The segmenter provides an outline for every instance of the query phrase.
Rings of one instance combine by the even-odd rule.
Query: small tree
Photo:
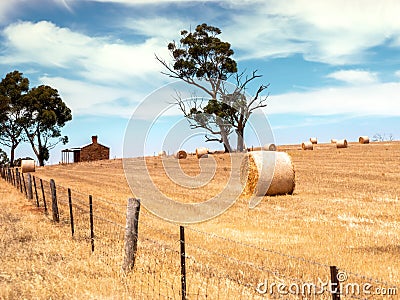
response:
[[[165,74],[172,78],[177,78],[204,91],[209,97],[207,104],[203,105],[204,101],[193,100],[189,103],[178,97],[177,102],[181,110],[193,128],[204,128],[215,135],[221,135],[220,139],[206,137],[206,141],[218,141],[223,143],[226,151],[231,151],[228,136],[234,129],[238,137],[238,150],[243,151],[243,137],[245,126],[250,115],[256,108],[266,107],[266,97],[261,98],[260,93],[269,86],[261,84],[254,97],[247,99],[245,95],[248,83],[261,76],[254,71],[250,77],[237,72],[237,63],[231,57],[234,53],[229,43],[221,41],[217,36],[221,34],[221,29],[206,24],[202,24],[197,26],[194,32],[182,30],[179,44],[172,42],[167,45],[173,60],[172,65],[156,56],[156,59],[168,70]],[[233,76],[235,79],[236,87],[234,91],[230,91],[224,82]]]
[[[373,136],[372,141],[376,142],[393,141],[394,139],[393,135],[391,134],[390,133],[387,137],[386,134],[387,133],[379,134],[381,133],[377,133]]]
[[[25,103],[24,130],[26,135],[39,162],[39,166],[43,166],[45,161],[49,160],[49,150],[55,147],[58,143],[62,142],[65,145],[68,141],[68,136],[61,136],[61,129],[66,123],[72,119],[71,111],[62,100],[57,90],[49,86],[43,85],[31,89],[25,98],[24,105]]]
[[[14,71],[7,74],[0,84],[0,106],[1,110],[0,117],[0,144],[1,144],[10,148],[10,165],[13,167],[15,155],[15,150],[23,139],[23,128],[22,124],[23,114],[24,98],[29,89],[29,80],[23,77],[22,73],[18,71]]]

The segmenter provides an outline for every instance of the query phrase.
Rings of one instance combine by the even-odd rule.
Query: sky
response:
[[[124,157],[124,142],[129,131],[150,128],[144,154],[152,155],[165,146],[165,138],[172,135],[171,130],[187,126],[176,107],[169,107],[166,111],[140,116],[136,113],[145,102],[149,110],[159,111],[158,102],[151,100],[160,89],[164,91],[175,84],[174,80],[163,74],[163,66],[155,59],[155,55],[172,62],[166,46],[170,41],[179,41],[181,29],[193,30],[198,24],[206,23],[222,29],[221,39],[230,43],[240,70],[250,74],[255,69],[262,77],[250,85],[249,94],[254,93],[260,84],[270,84],[265,93],[268,105],[257,113],[267,116],[270,129],[254,124],[258,135],[272,131],[275,144],[299,144],[315,135],[322,142],[329,142],[331,138],[345,138],[349,141],[357,141],[359,136],[380,134],[400,139],[400,17],[400,1],[340,0],[311,1],[307,0],[280,1],[276,0],[176,1],[162,0],[9,0],[0,2],[0,78],[14,70],[19,70],[29,79],[31,87],[45,84],[57,89],[62,99],[72,111],[73,119],[63,129],[63,134],[69,136],[69,143],[52,149],[49,164],[58,163],[61,159],[60,150],[69,147],[78,147],[91,143],[91,135],[98,135],[99,142],[111,148],[111,158]],[[189,152],[204,141],[203,135],[193,133],[194,138],[177,141],[176,148],[168,142],[168,153],[184,147]],[[23,145],[17,149],[17,156],[34,156],[28,145]],[[247,146],[256,145],[259,140],[252,138],[250,129],[245,137]],[[138,141],[138,145],[127,146],[142,149],[143,141]],[[214,144],[207,147],[221,147]]]

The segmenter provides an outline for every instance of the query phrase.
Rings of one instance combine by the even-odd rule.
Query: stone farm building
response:
[[[93,161],[100,160],[108,160],[109,158],[110,148],[98,143],[98,136],[92,136],[92,143],[88,145],[84,146],[80,148],[76,148],[66,149],[62,150],[62,163],[70,163],[70,153],[73,153],[73,162]]]

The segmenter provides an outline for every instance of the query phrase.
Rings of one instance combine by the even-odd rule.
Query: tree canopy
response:
[[[61,137],[61,129],[68,120],[69,122],[72,118],[71,111],[62,100],[57,90],[49,86],[41,85],[30,90],[26,96],[25,102],[26,106],[24,125],[24,130],[33,150],[39,161],[39,165],[44,165],[44,161],[49,160],[49,150],[55,147],[60,142],[65,144],[69,141],[67,136]]]
[[[185,101],[178,97],[177,103],[192,128],[203,128],[209,131],[213,136],[220,136],[220,138],[206,136],[206,141],[217,141],[223,143],[226,151],[230,152],[231,148],[228,136],[234,131],[237,135],[237,150],[242,152],[244,144],[243,138],[245,126],[252,112],[258,108],[265,107],[267,98],[260,95],[270,85],[260,85],[253,97],[247,97],[247,85],[252,81],[262,76],[253,71],[249,77],[244,72],[238,73],[237,62],[231,57],[234,53],[229,42],[221,41],[218,36],[222,33],[220,29],[203,23],[195,28],[194,33],[182,29],[179,44],[174,41],[167,45],[172,58],[172,63],[167,62],[156,55],[156,59],[168,70],[162,74],[179,79],[200,89],[208,95],[208,99]],[[227,80],[232,80],[235,86],[233,90],[228,88]]]
[[[7,74],[4,79],[0,82],[0,105],[1,109],[0,118],[0,144],[1,144],[10,148],[10,165],[13,166],[15,155],[15,150],[24,138],[23,135],[23,117],[25,105],[24,103],[25,99],[24,98],[29,89],[29,80],[23,76],[22,72],[14,71]]]
[[[8,165],[9,161],[7,154],[1,149],[0,150],[0,166],[3,167],[7,165]]]
[[[49,159],[49,150],[61,142],[66,143],[68,140],[67,136],[61,137],[61,129],[66,123],[72,119],[71,111],[62,100],[57,90],[49,86],[43,85],[29,89],[29,81],[20,71],[14,71],[7,74],[0,84],[0,106],[1,110],[0,115],[0,143],[11,148],[10,163],[11,167],[14,163],[14,152],[18,145],[23,141],[28,141],[40,164],[44,166],[44,162]]]

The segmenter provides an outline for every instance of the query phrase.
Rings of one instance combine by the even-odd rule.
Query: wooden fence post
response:
[[[130,198],[128,200],[126,217],[125,238],[125,254],[122,269],[126,272],[132,270],[134,266],[137,249],[138,233],[138,226],[140,207],[140,199]]]
[[[185,251],[185,242],[184,227],[182,226],[180,226],[180,241],[181,261],[181,282],[182,296],[182,300],[186,300],[186,275],[185,256],[186,258]]]
[[[331,282],[331,286],[332,300],[340,300],[340,287],[338,277],[338,270],[336,266],[330,266]]]
[[[27,190],[24,177],[23,173],[19,173],[20,175],[21,177],[22,175],[22,180],[25,194],[26,198],[27,196]]]
[[[91,245],[91,249],[93,253],[94,251],[94,227],[93,212],[93,208],[92,195],[89,195],[89,202],[90,220],[90,231]]]
[[[19,185],[20,192],[23,193],[23,187],[21,177],[20,171],[19,173],[18,169],[16,169],[16,176],[17,190]]]
[[[32,177],[30,173],[28,173],[27,176],[28,184],[27,182],[28,187],[27,189],[28,193],[27,193],[29,201],[30,200],[34,199],[33,198],[32,180]]]
[[[47,206],[45,196],[44,188],[42,179],[40,179],[40,183],[41,187],[42,195],[44,207],[44,211],[46,215],[47,213]]]
[[[72,189],[68,188],[68,196],[69,206],[70,216],[71,232],[73,238],[74,235],[74,226],[73,213],[72,198],[71,194],[71,190]]]
[[[9,177],[9,183],[12,184],[13,177],[12,174],[12,170],[10,169],[8,169]]]
[[[37,207],[41,206],[39,205],[39,201],[37,189],[36,180],[35,176],[33,176],[33,179],[35,194]]]
[[[11,173],[11,169],[9,167],[8,170],[8,182],[11,183],[12,179]]]
[[[50,185],[52,200],[52,211],[53,221],[58,222],[59,222],[59,215],[57,199],[56,192],[56,188],[55,181],[52,179],[50,179]]]
[[[16,182],[16,186],[17,190],[20,186],[22,187],[19,179],[20,179],[19,169],[17,168],[15,168]],[[21,191],[22,193],[22,188]]]
[[[13,181],[13,185],[16,186],[16,181],[15,176],[14,169],[12,169],[12,175]]]

